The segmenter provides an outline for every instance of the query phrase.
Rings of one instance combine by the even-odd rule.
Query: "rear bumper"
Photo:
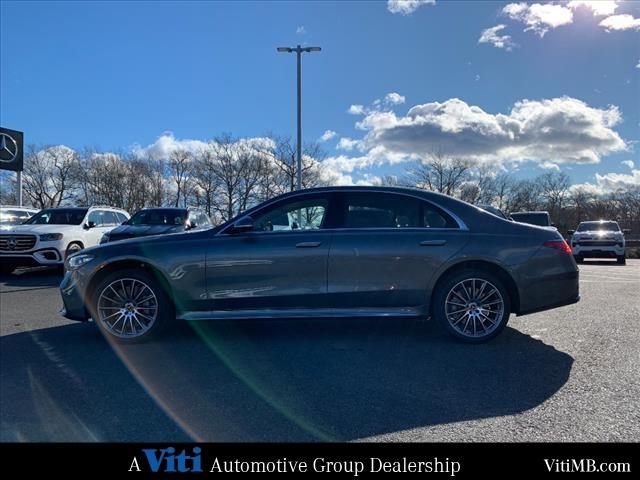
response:
[[[534,281],[529,283],[527,287],[520,292],[520,308],[518,312],[519,316],[538,312],[560,307],[576,303],[580,300],[579,287],[579,270],[557,273],[544,276]]]

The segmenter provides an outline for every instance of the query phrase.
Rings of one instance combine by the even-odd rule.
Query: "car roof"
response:
[[[159,210],[180,211],[190,210],[194,208],[189,207],[185,208],[179,207],[146,207],[139,210],[140,211]]]
[[[520,212],[516,212],[512,213],[512,215],[523,214],[541,214],[548,215],[550,214],[546,211],[522,211]]]

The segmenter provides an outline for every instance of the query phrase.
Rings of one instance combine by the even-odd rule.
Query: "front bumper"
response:
[[[60,286],[60,290],[64,307],[58,312],[64,317],[71,320],[80,321],[89,321],[90,315],[85,305],[83,290],[78,283],[77,278],[74,273],[66,271]]]
[[[43,248],[37,250],[25,252],[18,252],[14,253],[3,251],[0,255],[0,262],[7,264],[13,264],[17,266],[27,267],[44,266],[59,266],[64,264],[64,257],[57,248]]]
[[[595,245],[591,246],[584,246],[576,245],[572,247],[572,252],[574,256],[580,256],[588,258],[613,258],[625,255],[625,247],[617,245],[615,246],[599,246]]]

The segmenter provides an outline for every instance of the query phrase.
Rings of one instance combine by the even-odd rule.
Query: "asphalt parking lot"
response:
[[[338,320],[238,322],[205,322],[180,325],[169,338],[149,344],[113,348],[102,338],[93,324],[69,322],[56,315],[61,303],[57,287],[61,275],[51,270],[22,271],[0,279],[0,420],[2,441],[305,441],[637,441],[640,435],[640,260],[629,260],[626,267],[603,261],[581,265],[581,303],[520,318],[513,316],[506,331],[491,343],[474,346],[459,344],[442,335],[431,322],[396,320]]]

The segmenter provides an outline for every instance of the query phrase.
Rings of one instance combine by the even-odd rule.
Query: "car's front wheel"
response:
[[[468,269],[457,273],[445,279],[435,292],[432,312],[436,321],[457,339],[469,343],[480,343],[490,340],[500,333],[506,327],[511,311],[510,297],[502,281],[493,275],[482,270]]]
[[[617,257],[617,263],[623,265],[627,264],[626,263],[626,255],[622,255]]]
[[[174,311],[166,293],[153,275],[143,271],[126,269],[109,274],[101,280],[94,290],[92,305],[92,316],[103,334],[109,339],[121,343],[136,343],[146,341],[156,336],[167,327],[175,317]]]

